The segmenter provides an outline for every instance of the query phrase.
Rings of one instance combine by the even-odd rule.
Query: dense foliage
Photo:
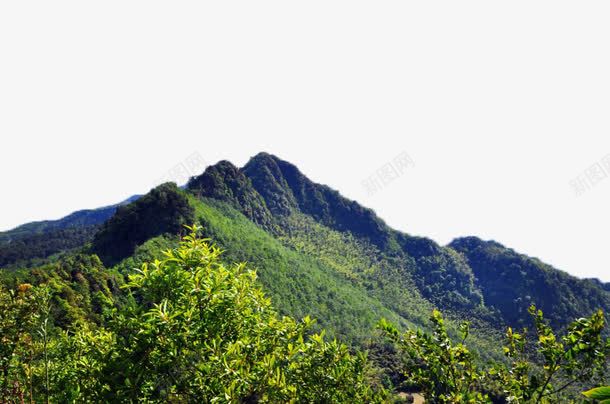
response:
[[[312,217],[323,224],[340,231],[348,231],[371,242],[376,245],[385,248],[390,244],[390,238],[386,224],[375,215],[373,211],[343,197],[336,191],[326,186],[315,184],[305,176],[293,165],[266,153],[260,153],[251,159],[243,169],[243,175],[248,177],[256,190],[264,199],[267,205],[275,214],[286,215],[298,210]]]
[[[101,225],[90,225],[92,226],[73,227],[45,232],[38,234],[24,235],[0,244],[0,268],[6,268],[29,267],[42,263],[48,258],[55,254],[68,252],[78,248],[91,241],[99,229]]]
[[[159,251],[177,249],[184,224],[197,223],[225,252],[217,263],[230,272],[234,262],[248,262],[248,268],[256,268],[262,288],[273,300],[278,324],[289,327],[278,315],[297,319],[313,316],[319,321],[306,325],[298,321],[288,328],[304,335],[320,332],[349,344],[351,350],[370,350],[369,360],[377,373],[376,382],[390,388],[405,382],[404,356],[395,345],[376,337],[371,331],[382,316],[402,329],[420,329],[423,334],[437,332],[438,324],[427,319],[433,309],[443,310],[442,326],[449,341],[460,338],[465,330],[461,323],[468,320],[468,349],[454,353],[472,362],[473,377],[490,369],[483,363],[512,363],[498,342],[507,326],[536,328],[536,319],[527,313],[532,303],[544,310],[554,328],[567,333],[570,321],[610,307],[609,285],[593,280],[579,280],[538,261],[494,243],[471,238],[459,239],[447,246],[391,229],[371,211],[327,187],[314,183],[291,164],[262,152],[241,169],[225,161],[208,168],[202,175],[192,178],[185,190],[165,183],[130,205],[76,213],[57,222],[31,223],[0,235],[0,265],[4,255],[7,269],[0,272],[0,283],[7,294],[39,307],[24,324],[31,361],[25,366],[23,350],[16,349],[18,385],[25,396],[28,380],[39,387],[32,393],[41,398],[41,368],[54,369],[48,378],[59,400],[87,397],[91,400],[108,400],[112,393],[100,391],[101,382],[156,400],[175,396],[162,388],[174,374],[159,376],[160,364],[143,362],[151,371],[136,381],[131,375],[123,380],[108,379],[107,371],[126,376],[130,362],[142,354],[148,361],[148,349],[162,349],[161,356],[194,337],[186,333],[159,346],[157,340],[140,341],[142,336],[162,329],[148,322],[156,315],[153,309],[166,297],[155,299],[141,292],[153,284],[135,284],[126,278],[144,264],[158,272],[174,267],[166,263],[160,269],[149,263],[166,261]],[[475,390],[474,397],[506,398],[503,390],[486,378],[486,389]],[[537,372],[545,358],[534,355],[534,345],[525,343],[529,374]],[[59,380],[60,363],[71,364],[76,353],[89,362],[74,365],[72,376]],[[47,361],[41,362],[40,331],[46,317]],[[168,302],[167,310],[190,301],[186,294]],[[108,209],[117,210],[102,226],[99,222]],[[20,293],[21,285],[31,285],[32,295]],[[66,387],[80,380],[82,384],[75,393]],[[111,356],[118,352],[127,358],[123,364]],[[569,385],[570,393],[591,385]],[[339,343],[331,351],[347,352]],[[129,351],[143,342],[139,352]],[[163,378],[162,386],[149,387]],[[470,385],[466,374],[460,383]],[[450,369],[441,369],[431,380]],[[152,328],[130,328],[135,324]],[[78,373],[91,368],[91,374]],[[127,282],[132,288],[121,288]]]
[[[125,282],[121,273],[106,269],[96,256],[75,255],[44,267],[5,274],[0,291],[0,401],[106,402],[110,401],[251,402],[371,402],[393,400],[381,386],[392,387],[365,357],[335,340],[327,342],[306,315],[301,322],[277,314],[257,283],[257,276],[243,264],[224,265],[219,248],[195,236],[195,228],[175,248],[164,251],[162,258],[143,263]],[[431,333],[411,328],[404,334],[388,322],[381,322],[381,328],[398,349],[396,359],[387,356],[388,348],[368,329],[375,363],[383,364],[382,357],[405,376],[403,386],[421,391],[429,402],[560,402],[574,395],[581,386],[602,384],[610,351],[610,344],[600,336],[605,325],[602,312],[574,321],[562,338],[556,336],[537,309],[530,308],[536,332],[535,351],[523,332],[507,331],[506,361],[495,361],[488,365],[464,344],[471,331],[466,323],[452,330],[437,310],[433,311]],[[352,281],[366,284],[369,274],[384,274],[383,262],[366,262],[366,255],[356,255],[355,240],[326,229],[335,246],[320,254],[320,260],[334,266],[337,274],[353,268]],[[138,248],[136,255],[116,268],[122,271],[142,258],[157,255],[152,250],[174,244],[161,236]],[[243,216],[224,205],[224,211],[197,204],[196,214],[205,213],[216,228],[232,216],[234,221]],[[259,229],[258,250],[284,251],[281,244]],[[247,243],[251,223],[245,220],[246,232],[226,234],[218,227],[214,231],[225,238],[233,236]],[[337,249],[348,262],[332,257]],[[303,220],[292,227],[316,225]],[[451,335],[459,335],[458,344]],[[240,251],[252,256],[254,251]]]
[[[55,254],[62,253],[81,247],[92,240],[102,224],[112,216],[116,210],[118,205],[96,209],[78,211],[58,220],[35,222],[29,223],[8,231],[0,232],[0,268],[15,268],[36,266]],[[128,200],[136,200],[135,196]]]
[[[87,322],[101,323],[103,308],[109,300],[114,299],[118,304],[125,299],[120,289],[124,281],[123,275],[114,270],[105,268],[97,256],[84,254],[74,254],[62,258],[50,264],[35,268],[0,272],[0,286],[15,290],[22,284],[30,284],[36,287],[43,285],[51,292],[53,305],[51,311],[55,324],[62,327],[66,327]]]
[[[205,235],[212,238],[226,251],[224,255],[227,262],[242,262],[246,261],[256,269],[264,289],[273,299],[275,305],[282,314],[300,318],[310,315],[316,318],[319,326],[326,329],[329,335],[350,342],[364,343],[370,336],[369,330],[373,328],[381,314],[406,326],[406,322],[368,293],[364,287],[355,283],[316,258],[296,251],[261,229],[239,212],[222,202],[206,199],[203,204],[193,198],[193,203],[196,208],[196,217],[205,229]]]
[[[506,324],[514,326],[531,325],[527,312],[529,305],[535,304],[545,310],[554,326],[565,327],[569,320],[589,313],[599,308],[610,309],[610,294],[606,285],[594,280],[579,280],[529,257],[520,255],[496,243],[471,242],[474,238],[458,239],[445,248],[431,240],[398,232],[390,228],[370,210],[366,209],[325,186],[312,182],[293,165],[267,153],[261,153],[254,157],[241,170],[231,167],[230,175],[220,174],[228,169],[222,164],[208,169],[218,177],[242,178],[239,182],[252,194],[252,187],[262,198],[266,206],[273,214],[274,225],[264,227],[277,237],[292,237],[295,214],[299,221],[302,216],[310,218],[323,227],[354,238],[373,247],[375,251],[369,250],[376,259],[390,257],[400,264],[393,267],[402,267],[403,284],[414,283],[418,291],[425,299],[453,315],[494,323],[497,330]],[[249,210],[234,202],[233,206],[245,213]],[[316,234],[308,239],[316,239]]]
[[[177,235],[182,231],[183,226],[194,222],[193,210],[185,197],[174,183],[165,183],[155,188],[148,193],[131,204],[120,206],[114,215],[106,222],[94,238],[92,250],[107,264],[114,264],[132,255],[137,246],[149,239],[165,233]]]
[[[342,289],[363,288],[369,299],[382,301],[383,306],[396,313],[408,323],[421,324],[431,305],[441,309],[453,318],[472,320],[478,327],[501,331],[505,325],[518,326],[532,325],[526,312],[529,305],[534,304],[543,309],[555,327],[566,327],[570,319],[585,315],[599,308],[610,310],[610,293],[607,285],[595,280],[579,280],[538,261],[518,254],[496,243],[471,238],[459,239],[445,248],[431,240],[395,231],[389,227],[371,211],[343,197],[328,187],[312,182],[293,165],[267,153],[260,153],[240,169],[226,161],[220,162],[189,182],[186,192],[166,183],[139,201],[121,208],[95,237],[92,250],[109,266],[131,256],[137,247],[162,234],[175,235],[180,233],[182,224],[202,221],[212,232],[208,210],[194,218],[192,211],[201,203],[221,202],[237,210],[272,237],[299,254],[290,261],[306,261],[297,265],[304,271],[309,267],[319,267],[319,272],[336,279],[333,283],[349,281]],[[57,228],[45,222],[21,226],[10,234],[14,246],[5,246],[8,234],[0,234],[0,263],[4,251],[12,267],[39,265],[43,256],[67,252],[84,244],[91,236],[85,227],[98,219],[100,212],[88,211],[73,214],[60,223],[82,226],[72,234],[43,237],[37,236],[41,228]],[[303,275],[300,269],[292,275],[305,278],[296,286],[286,282],[275,285],[270,278],[286,276],[263,273],[263,283],[278,302],[278,308],[289,314],[300,315],[307,313],[312,298],[310,293],[299,293],[301,289],[312,289],[308,282],[327,282],[319,277]],[[214,228],[229,236],[217,240],[241,260],[252,261],[262,270],[277,267],[277,248],[266,249],[264,254],[238,245],[241,241],[230,235],[239,228],[241,234],[249,234],[255,227],[245,225],[231,213],[232,222]],[[329,294],[330,304],[322,297],[316,316],[332,328],[345,328],[334,323],[343,316]],[[352,338],[354,329],[363,330],[368,321],[355,323],[340,333]],[[344,252],[359,257],[360,263],[343,258]],[[34,236],[26,242],[16,242],[16,235]],[[371,263],[365,272],[359,272],[358,266],[363,262]],[[334,240],[351,240],[345,245]],[[223,213],[228,209],[218,206]]]
[[[453,240],[451,247],[460,252],[466,259],[468,264],[474,273],[487,305],[498,310],[501,317],[512,326],[530,325],[527,314],[530,305],[534,304],[542,309],[555,327],[563,327],[567,325],[566,319],[573,319],[601,308],[608,310],[610,306],[610,294],[600,286],[600,283],[575,278],[535,259],[522,255],[495,242],[486,242],[474,237]]]
[[[230,205],[239,209],[251,220],[260,225],[267,228],[271,226],[272,222],[272,218],[264,200],[254,189],[251,184],[249,179],[236,167],[228,161],[222,161],[208,168],[204,173],[199,176],[191,178],[187,186],[190,191],[199,197],[207,197],[229,203]]]
[[[300,321],[278,315],[257,283],[257,275],[243,264],[223,265],[219,248],[196,236],[196,226],[175,248],[164,251],[162,259],[144,263],[124,284],[119,274],[106,273],[98,257],[81,255],[45,268],[16,273],[4,280],[0,292],[0,402],[48,401],[57,402],[353,402],[386,402],[393,399],[381,386],[379,377],[363,353],[351,353],[348,347],[334,340],[327,343],[322,333],[314,333],[309,316]],[[582,385],[603,385],[610,353],[610,342],[601,336],[606,322],[601,311],[571,323],[564,336],[558,337],[544,319],[541,311],[532,306],[529,310],[535,325],[535,340],[530,345],[526,331],[518,333],[509,327],[505,349],[506,361],[485,365],[466,345],[470,329],[466,322],[459,326],[459,343],[453,340],[439,311],[433,310],[431,333],[409,328],[403,335],[397,328],[383,319],[379,326],[398,349],[407,386],[422,392],[429,402],[511,402],[534,403],[565,402]],[[584,393],[593,398],[605,395],[603,388]],[[21,282],[27,275],[35,284]]]
[[[382,320],[379,326],[390,340],[396,344],[404,359],[404,372],[407,382],[421,390],[430,402],[447,403],[469,402],[476,403],[496,402],[547,403],[567,402],[574,394],[574,388],[584,383],[603,383],[605,377],[610,356],[610,341],[602,337],[605,322],[603,313],[599,311],[588,318],[581,318],[571,324],[564,336],[558,337],[544,319],[541,311],[531,305],[529,312],[533,317],[536,332],[533,346],[528,346],[527,331],[519,333],[508,327],[504,351],[508,362],[482,366],[465,344],[469,334],[469,323],[462,323],[460,339],[457,343],[449,337],[442,315],[435,309],[431,318],[434,330],[430,334],[417,330],[409,330],[402,335],[392,324]]]
[[[15,290],[0,289],[0,334],[3,338],[0,353],[0,402],[19,401],[26,397],[36,400],[49,399],[59,402],[90,401],[135,401],[160,402],[180,400],[190,402],[222,401],[285,402],[293,400],[308,402],[368,402],[380,400],[385,396],[382,390],[372,388],[368,378],[366,358],[362,354],[351,355],[346,346],[335,341],[326,342],[322,334],[308,334],[312,321],[307,317],[300,321],[278,316],[256,282],[256,275],[242,264],[226,266],[219,261],[220,249],[196,237],[194,232],[185,237],[177,249],[166,251],[164,259],[143,264],[139,272],[130,276],[127,286],[135,298],[131,303],[118,308],[108,301],[106,325],[101,328],[87,322],[63,332],[52,326],[52,290],[21,283]]]

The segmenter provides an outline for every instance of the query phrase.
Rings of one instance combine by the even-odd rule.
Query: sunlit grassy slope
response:
[[[365,344],[373,336],[376,324],[383,317],[403,326],[427,327],[432,305],[420,295],[402,271],[406,271],[405,263],[383,256],[373,247],[317,223],[304,215],[296,215],[290,218],[290,230],[280,237],[275,237],[255,224],[238,211],[221,201],[206,198],[200,199],[188,194],[189,201],[195,210],[197,221],[204,226],[204,234],[225,250],[224,260],[230,262],[246,262],[257,271],[261,282],[277,308],[284,314],[299,318],[309,315],[317,319],[319,326],[325,328],[330,335],[358,345]],[[476,324],[471,342],[483,357],[499,357],[500,353],[494,332],[486,327],[477,329]],[[159,247],[160,240],[154,239],[137,250],[141,252],[154,250],[149,243],[154,243]],[[450,322],[450,328],[455,329],[455,322]]]

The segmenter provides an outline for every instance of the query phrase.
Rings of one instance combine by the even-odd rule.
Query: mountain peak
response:
[[[270,153],[262,151],[262,152],[257,153],[257,154],[250,158],[250,161],[255,160],[272,160],[276,161],[280,160],[278,157]]]
[[[207,168],[200,176],[194,177],[188,182],[187,187],[191,192],[200,197],[208,197],[221,200],[229,203],[240,210],[248,217],[259,224],[265,226],[270,223],[270,213],[266,206],[264,199],[260,196],[252,186],[251,182],[243,173],[243,172],[229,161],[223,160]]]
[[[456,250],[460,251],[465,249],[472,250],[479,247],[495,247],[504,249],[506,247],[499,243],[495,241],[491,240],[487,240],[487,241],[475,236],[468,236],[464,237],[460,237],[453,240],[448,246]]]
[[[253,186],[265,200],[270,211],[275,214],[287,215],[299,206],[289,185],[286,180],[282,171],[278,163],[283,161],[276,157],[268,153],[262,152],[251,158],[241,171],[249,178]]]
[[[243,176],[238,168],[230,162],[226,160],[222,160],[215,164],[208,166],[201,175],[191,178],[187,185],[188,190],[198,192],[204,196],[216,197],[222,199],[227,198],[232,198],[234,193],[239,185],[246,185]],[[232,185],[229,187],[226,185]]]
[[[320,222],[339,231],[348,231],[357,236],[363,237],[380,247],[385,247],[389,238],[387,226],[372,210],[365,208],[356,202],[343,197],[336,191],[327,186],[315,183],[305,176],[296,166],[273,155],[264,152],[256,155],[245,165],[242,171],[250,180],[253,186],[265,200],[270,211],[275,214],[287,215],[296,210],[308,215]]]
[[[114,264],[134,253],[136,247],[148,239],[165,233],[178,234],[183,230],[183,225],[188,225],[194,223],[194,212],[183,192],[173,183],[165,183],[154,188],[147,194],[128,204],[119,206],[113,216],[105,222],[100,230],[95,236],[92,243],[92,251],[98,255],[105,264]]]

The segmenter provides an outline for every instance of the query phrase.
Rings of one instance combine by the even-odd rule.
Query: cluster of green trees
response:
[[[28,223],[11,230],[0,233],[0,268],[20,268],[37,266],[49,261],[50,257],[74,250],[91,241],[103,222],[109,219],[116,210],[117,206],[109,206],[92,210],[84,210],[78,211],[58,220],[35,222]],[[136,199],[136,196],[129,199]]]
[[[81,246],[92,239],[94,235],[99,229],[99,224],[86,227],[73,227],[64,229],[54,230],[47,233],[28,235],[16,238],[7,242],[0,242],[0,268],[18,268],[29,267],[41,264],[46,259],[55,254],[61,253],[75,249]]]
[[[294,221],[306,217],[320,226],[312,232],[313,236],[322,228],[353,237],[358,243],[370,247],[366,253],[377,259],[398,260],[402,279],[398,283],[414,283],[419,294],[426,300],[446,312],[459,312],[470,318],[475,310],[477,319],[496,323],[500,329],[503,325],[522,326],[527,324],[527,310],[530,304],[535,303],[544,310],[555,327],[566,326],[566,319],[578,317],[599,308],[610,309],[610,296],[608,286],[591,280],[579,280],[527,256],[521,255],[497,243],[483,241],[474,237],[458,239],[447,246],[442,246],[427,238],[414,236],[394,230],[388,226],[372,211],[342,196],[331,188],[311,181],[295,166],[268,153],[261,153],[253,157],[241,170],[226,160],[210,167],[200,176],[192,179],[186,190],[199,198],[206,197],[221,201],[236,209],[275,237],[281,237],[292,243]]]
[[[196,216],[205,229],[205,235],[211,238],[226,251],[223,255],[226,262],[248,262],[251,267],[256,269],[263,289],[272,297],[276,309],[283,315],[299,318],[309,315],[318,321],[314,326],[315,331],[326,330],[326,335],[353,345],[363,346],[370,337],[370,333],[381,316],[404,326],[408,325],[403,319],[370,294],[366,288],[356,283],[321,260],[319,255],[303,253],[264,230],[226,203],[212,199],[206,199],[199,201],[192,197],[192,202],[196,209]]]
[[[91,250],[100,257],[106,265],[113,265],[132,255],[137,247],[151,238],[164,234],[180,234],[184,230],[183,226],[194,222],[193,209],[185,195],[181,192],[175,183],[164,183],[153,189],[147,194],[130,204],[119,206],[113,216],[103,224],[99,232],[95,234],[92,243]]]
[[[220,250],[194,234],[197,228],[192,228],[193,233],[183,238],[178,248],[165,252],[163,259],[143,264],[124,286],[131,296],[125,304],[118,306],[110,299],[106,300],[103,325],[85,320],[62,329],[54,324],[51,287],[23,283],[12,289],[0,288],[0,402],[46,401],[57,402],[116,402],[145,401],[205,402],[291,402],[372,402],[384,400],[384,390],[370,381],[368,365],[364,354],[352,354],[346,346],[336,341],[326,342],[323,335],[310,332],[312,321],[307,317],[301,321],[279,316],[256,282],[256,274],[242,265],[225,266],[219,261]]]
[[[266,402],[389,402],[399,400],[382,382],[376,365],[364,354],[335,340],[326,340],[323,332],[316,332],[309,317],[299,320],[279,315],[258,284],[256,274],[243,264],[226,265],[221,262],[221,251],[207,240],[199,238],[195,225],[176,248],[165,250],[162,258],[145,263],[123,284],[110,275],[100,276],[101,262],[94,257],[80,256],[50,272],[58,275],[36,280],[35,284],[16,282],[0,287],[0,402]],[[431,333],[412,328],[404,332],[383,319],[378,325],[384,336],[396,347],[400,360],[398,366],[406,381],[402,387],[421,392],[429,402],[521,402],[526,403],[565,402],[580,388],[603,385],[610,352],[610,342],[603,337],[605,322],[602,311],[572,323],[561,338],[556,335],[537,309],[529,309],[535,325],[534,339],[527,338],[527,333],[507,329],[506,361],[486,365],[465,345],[470,331],[467,323],[461,323],[459,340],[452,339],[440,311],[433,311]],[[77,279],[82,287],[77,303],[71,302],[60,282],[62,278]],[[64,306],[88,311],[96,315],[66,317]],[[607,390],[598,388],[585,393],[592,399],[605,397]],[[85,290],[98,290],[91,295]]]
[[[135,401],[379,401],[396,399],[386,391],[412,390],[425,393],[428,402],[469,401],[555,402],[582,396],[579,391],[602,384],[607,355],[603,317],[599,313],[568,327],[569,320],[610,308],[610,288],[598,281],[580,280],[494,242],[486,242],[473,237],[459,239],[446,246],[391,229],[370,210],[342,197],[338,192],[309,180],[294,165],[262,152],[241,169],[225,161],[212,166],[182,189],[173,184],[162,184],[131,204],[78,212],[58,221],[30,223],[0,234],[0,389],[0,401]],[[187,223],[198,223],[226,252],[219,258],[218,250],[192,236],[179,242]],[[213,297],[205,306],[214,312],[192,310],[207,293]],[[218,275],[218,288],[205,292],[197,286],[204,279],[212,285]],[[548,323],[535,311],[527,315],[532,302],[546,313]],[[511,326],[504,354],[500,342],[507,326]],[[380,326],[387,339],[373,332],[381,317],[388,320]],[[248,268],[257,270],[257,280],[247,268],[228,263],[248,261]],[[587,393],[592,398],[602,398],[605,390],[594,389]],[[195,254],[202,262],[194,266],[185,257]],[[537,331],[530,334],[512,331],[524,327]],[[260,288],[274,299],[272,308]],[[550,326],[564,334],[558,338]],[[369,352],[367,361],[358,351]]]
[[[571,324],[563,336],[558,337],[545,320],[541,311],[532,305],[529,310],[535,325],[535,338],[527,339],[527,330],[516,332],[511,328],[507,329],[504,351],[507,361],[485,365],[481,364],[465,344],[469,334],[469,323],[461,323],[459,340],[455,341],[449,336],[441,313],[435,309],[431,317],[432,333],[426,333],[419,330],[408,330],[402,335],[394,325],[382,320],[379,327],[401,352],[404,363],[403,369],[408,383],[422,391],[432,402],[447,403],[477,403],[500,402],[533,403],[559,403],[572,401],[579,388],[592,384],[604,384],[610,352],[610,340],[601,337],[605,324],[604,315],[600,310],[589,318],[579,319]]]
[[[589,280],[575,278],[544,263],[537,259],[520,254],[493,241],[484,241],[474,237],[466,237],[452,241],[450,246],[464,257],[475,276],[483,294],[486,305],[494,308],[498,311],[497,315],[513,326],[525,326],[529,320],[527,314],[529,306],[534,303],[544,311],[551,324],[556,327],[566,326],[566,319],[576,318],[586,313],[591,313],[599,308],[610,308],[610,294],[604,289],[605,285]]]

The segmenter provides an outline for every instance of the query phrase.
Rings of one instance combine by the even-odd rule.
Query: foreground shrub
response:
[[[129,280],[127,286],[131,291],[134,303],[114,313],[106,331],[83,330],[72,336],[66,336],[62,345],[64,352],[63,377],[57,383],[65,400],[84,398],[94,401],[143,401],[230,402],[284,402],[293,401],[316,402],[368,402],[381,399],[381,392],[372,392],[367,379],[367,362],[363,354],[351,355],[346,346],[335,341],[326,342],[321,334],[311,334],[312,321],[308,318],[298,321],[278,315],[256,282],[256,274],[243,264],[227,266],[220,262],[221,251],[207,240],[196,237],[197,228],[193,227],[178,248],[164,253],[164,258],[144,265]]]

